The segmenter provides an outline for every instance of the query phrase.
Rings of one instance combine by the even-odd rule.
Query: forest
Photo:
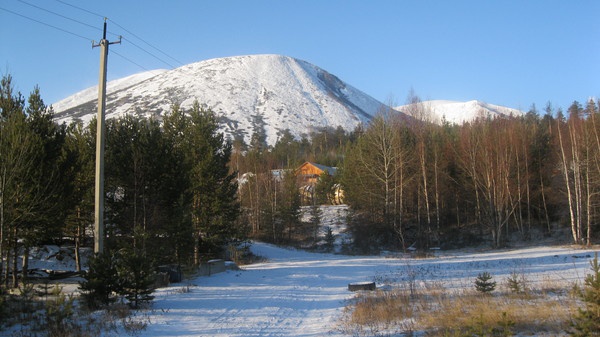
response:
[[[133,250],[155,265],[169,263],[194,267],[213,257],[235,256],[244,242],[251,239],[289,245],[314,246],[318,241],[319,205],[326,204],[333,185],[340,184],[352,213],[346,221],[353,238],[352,247],[346,247],[347,253],[369,253],[384,250],[426,249],[436,247],[447,249],[484,244],[497,248],[509,245],[512,240],[531,241],[568,234],[570,243],[590,246],[598,236],[600,213],[600,132],[598,102],[574,103],[565,111],[549,104],[541,112],[534,106],[521,117],[483,118],[461,125],[429,123],[427,106],[411,93],[408,117],[390,109],[382,112],[368,124],[350,132],[326,128],[296,139],[288,132],[282,132],[277,143],[269,147],[259,129],[247,145],[242,139],[228,139],[219,130],[218,116],[198,101],[188,111],[175,104],[158,119],[132,115],[107,121],[105,165],[106,251]],[[27,256],[33,247],[50,243],[90,247],[93,236],[94,201],[95,120],[88,125],[77,122],[60,125],[54,122],[52,107],[46,106],[37,87],[26,98],[14,90],[12,76],[4,76],[0,84],[0,247],[3,287],[18,285],[19,256],[23,256],[23,270],[27,270]],[[323,175],[314,188],[315,196],[311,201],[302,200],[294,169],[308,161],[339,168],[334,177]],[[311,219],[308,223],[300,220],[300,206],[309,206]],[[275,176],[272,170],[282,170],[283,176]]]

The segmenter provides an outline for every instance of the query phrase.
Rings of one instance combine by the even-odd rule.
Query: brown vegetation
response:
[[[429,336],[477,336],[493,335],[504,336],[518,334],[530,334],[534,332],[549,335],[560,335],[569,330],[572,316],[577,310],[577,299],[570,295],[569,285],[562,283],[562,290],[558,293],[553,285],[551,292],[547,292],[544,281],[538,288],[519,293],[507,292],[484,295],[472,289],[449,290],[438,284],[425,286],[417,289],[407,284],[391,290],[360,293],[348,306],[341,325],[343,331],[357,335],[385,335],[391,333],[409,333],[419,331],[425,332]]]

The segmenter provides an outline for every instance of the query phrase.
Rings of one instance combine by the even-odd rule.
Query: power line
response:
[[[0,9],[21,17],[55,29],[81,38],[90,41],[94,40],[68,30],[16,12],[0,7]],[[28,2],[23,0],[18,0],[19,2],[60,17],[97,30],[102,31],[102,29],[79,20],[71,18]],[[184,64],[143,39],[112,20],[110,21],[131,35],[168,57],[181,65]],[[167,65],[171,68],[175,68],[175,66],[135,43],[129,39],[125,39],[134,46],[163,63]],[[83,8],[73,5],[61,0],[54,0],[56,1],[93,15],[106,19],[105,17],[97,13],[92,12]],[[149,71],[150,70],[127,57],[114,51],[111,51],[116,55],[137,66],[144,70]],[[117,35],[114,32],[110,34]]]
[[[164,63],[168,65],[169,67],[174,68],[176,67],[174,66],[168,62],[162,59],[145,49],[135,43],[129,39],[123,38],[134,46],[138,48],[151,56]]]
[[[41,7],[22,0],[16,0],[18,1],[25,4],[30,6],[44,11],[63,18],[80,24],[97,30],[101,31],[103,30],[97,27],[86,23],[66,16]]]
[[[170,55],[163,51],[157,47],[151,44],[142,38],[124,27],[118,23],[111,19],[110,21],[117,26],[135,38],[136,38],[142,42],[180,65],[184,65],[184,63],[176,59]],[[152,53],[131,41],[131,39],[125,39],[133,45],[158,60],[166,64],[172,68],[176,67]],[[81,7],[74,5],[62,0],[54,0],[63,4],[74,8],[87,13],[100,17],[105,18],[103,15],[93,12]]]
[[[125,56],[121,54],[116,52],[117,51],[112,51],[110,52],[118,56],[135,65],[139,67],[144,70],[149,71],[151,71],[150,70],[143,66],[130,59]]]
[[[146,71],[152,71],[143,66],[130,59],[123,55],[113,50],[111,50],[111,54],[112,53],[118,56],[135,65]]]
[[[176,59],[160,49],[156,47],[151,44],[127,29],[119,24],[113,20],[109,20],[123,30],[141,41],[147,45],[151,47],[169,58],[177,63],[181,65],[184,65],[184,63]],[[174,67],[167,62],[163,61],[155,56],[154,57],[169,65],[174,68]],[[139,48],[145,51],[145,50],[140,47],[137,48]]]
[[[101,18],[105,18],[106,17],[102,15],[88,10],[77,6],[60,0],[54,0],[56,1],[63,4],[74,8],[85,12],[99,17]]]
[[[68,30],[47,23],[30,17],[7,9],[0,6],[0,10],[3,10],[10,13],[32,21],[52,28],[72,35],[86,40],[89,41],[93,41],[93,39],[86,37]]]

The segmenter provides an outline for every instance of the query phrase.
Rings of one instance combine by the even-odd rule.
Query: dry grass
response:
[[[522,293],[495,293],[491,295],[484,295],[473,290],[458,290],[450,291],[437,284],[433,286],[426,286],[415,290],[414,287],[402,286],[386,291],[364,292],[359,294],[347,308],[346,314],[341,325],[344,332],[359,336],[365,335],[374,336],[403,333],[408,334],[417,331],[425,332],[427,336],[511,336],[517,334],[545,333],[547,335],[559,335],[568,330],[572,315],[576,312],[577,303],[575,298],[568,296],[568,287],[558,290],[554,283],[550,294],[546,289],[530,289]]]
[[[441,332],[441,335],[461,333],[477,333],[481,335],[511,335],[516,332],[522,333],[546,331],[552,333],[560,333],[566,329],[571,316],[575,309],[575,301],[571,299],[556,300],[541,296],[532,296],[527,294],[519,295],[499,295],[491,296],[483,295],[469,291],[465,292],[439,302],[438,309],[420,313],[418,320],[419,326],[428,331]]]

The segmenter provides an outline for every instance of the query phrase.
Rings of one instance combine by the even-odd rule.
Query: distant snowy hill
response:
[[[379,112],[383,104],[351,86],[324,70],[304,61],[280,55],[254,55],[213,59],[187,65],[169,71],[161,70],[143,73],[107,83],[107,118],[119,117],[128,114],[159,117],[170,110],[172,103],[179,103],[185,109],[190,108],[195,100],[213,110],[219,116],[223,131],[231,137],[243,137],[247,143],[254,132],[264,133],[268,144],[274,144],[284,130],[288,129],[294,136],[299,137],[319,128],[340,126],[349,131],[362,123],[368,123],[373,116]],[[78,118],[87,123],[97,113],[97,87],[84,90],[53,105],[57,122],[68,122]]]
[[[524,113],[519,110],[510,108],[487,103],[475,100],[464,102],[441,100],[430,100],[421,102],[414,105],[405,105],[394,108],[418,119],[436,123],[440,123],[444,120],[453,124],[462,124],[473,120],[480,117],[489,117],[494,118],[500,116],[519,116]]]

